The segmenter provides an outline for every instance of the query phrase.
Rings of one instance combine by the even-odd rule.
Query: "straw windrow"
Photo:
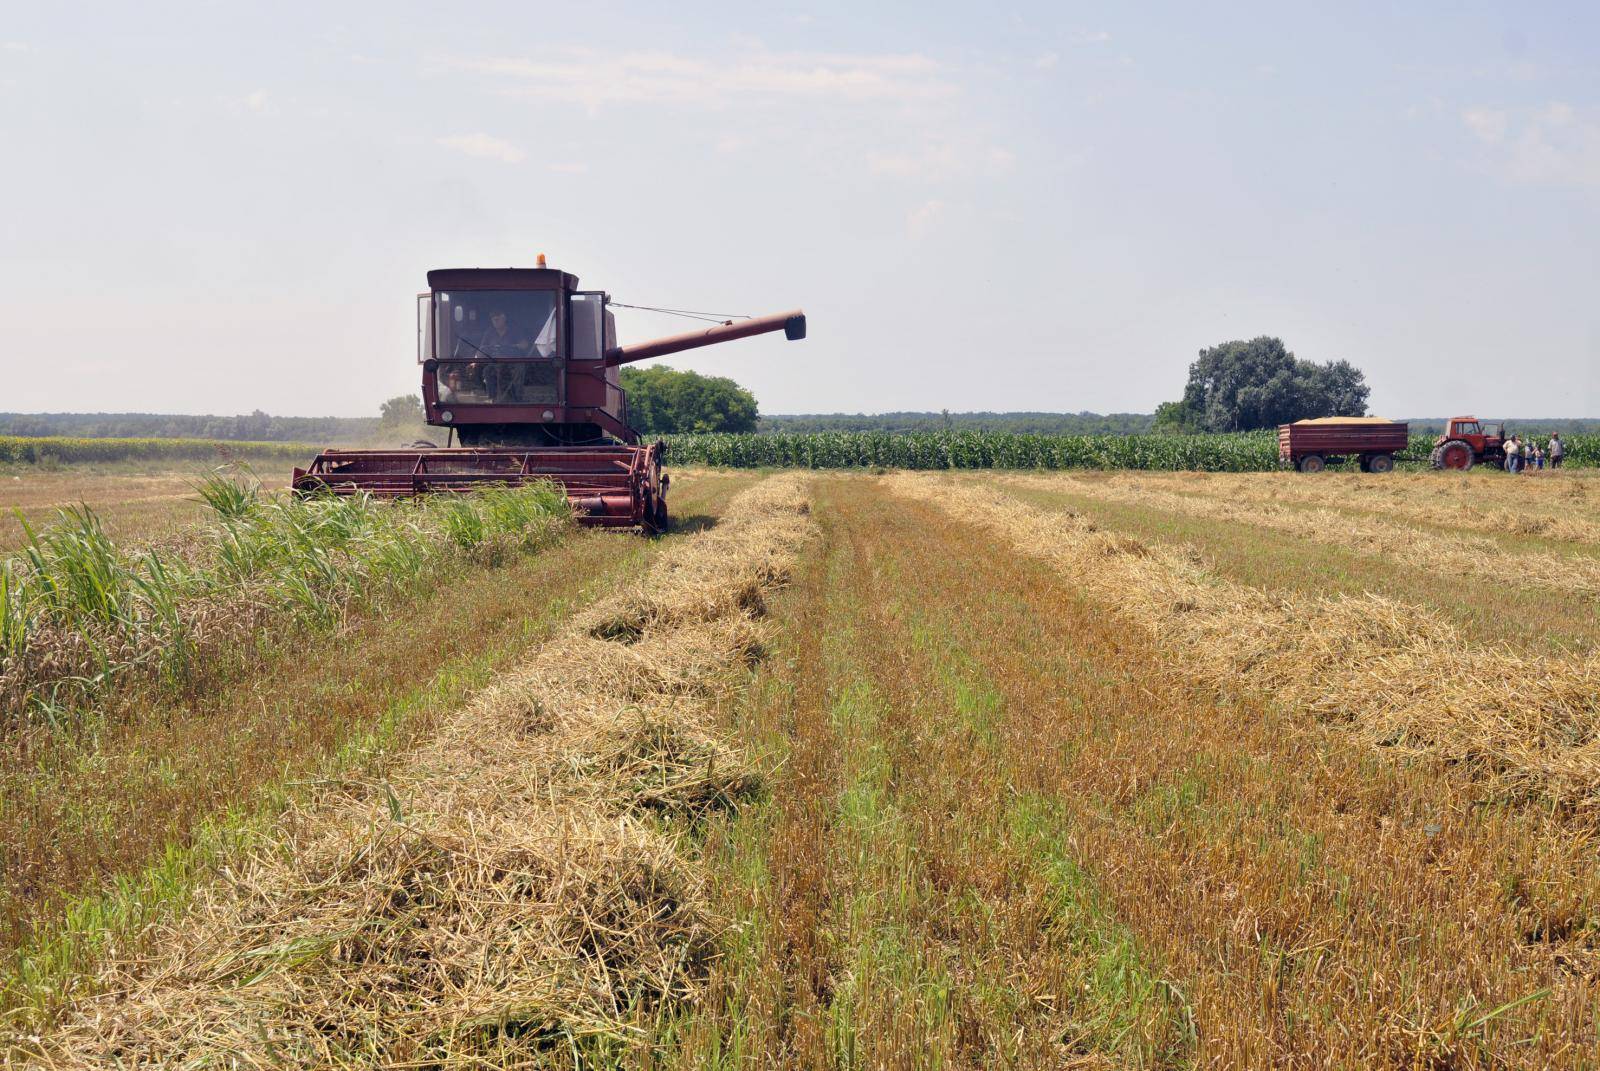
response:
[[[1003,478],[1003,482],[1049,490],[1067,490],[1087,498],[1151,508],[1180,516],[1195,517],[1290,534],[1299,539],[1384,557],[1420,568],[1483,580],[1572,593],[1592,599],[1600,597],[1600,558],[1508,549],[1485,536],[1450,536],[1382,520],[1349,515],[1325,508],[1293,508],[1261,501],[1240,502],[1231,498],[1208,498],[1176,493],[1133,479],[1064,482],[1052,477],[1016,476]]]
[[[1446,479],[1434,474],[1395,474],[1378,479],[1355,474],[1329,474],[1313,479],[1280,479],[1275,476],[1192,473],[1141,474],[1138,482],[1180,492],[1226,498],[1238,502],[1309,505],[1342,511],[1352,510],[1445,528],[1470,530],[1498,536],[1526,537],[1560,543],[1600,544],[1600,521],[1595,520],[1586,485],[1592,481],[1574,472],[1527,479],[1468,476]]]
[[[206,1067],[422,1066],[435,1068],[562,1065],[639,1044],[642,1026],[698,994],[720,931],[671,822],[730,805],[758,783],[749,758],[712,732],[714,705],[733,696],[750,662],[762,655],[761,598],[783,579],[810,530],[802,477],[780,475],[740,495],[717,527],[666,550],[646,581],[597,605],[459,714],[386,785],[336,785],[285,819],[274,838],[203,891],[194,909],[172,923],[154,963],[108,962],[94,996],[72,1007],[47,1042],[12,1042],[12,1052],[49,1066]]]
[[[1245,688],[1272,696],[1395,755],[1433,757],[1470,765],[1494,792],[1549,798],[1578,809],[1600,807],[1600,657],[1524,658],[1509,650],[1473,647],[1440,615],[1384,597],[1307,597],[1270,593],[1228,581],[1207,570],[1196,555],[1101,530],[1084,518],[1037,508],[1003,494],[942,478],[901,473],[884,481],[896,493],[936,502],[954,517],[993,530],[1015,548],[1049,562],[1069,576],[1082,593],[1156,635],[1175,652],[1178,670],[1226,689]]]

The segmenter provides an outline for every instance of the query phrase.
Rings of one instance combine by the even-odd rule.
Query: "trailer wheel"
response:
[[[1475,459],[1471,444],[1460,440],[1451,440],[1438,445],[1432,453],[1432,463],[1435,469],[1449,469],[1463,471],[1469,470],[1473,467]]]
[[[1379,474],[1391,472],[1394,467],[1394,461],[1392,456],[1388,454],[1377,454],[1365,459],[1365,467],[1368,472]]]
[[[1324,471],[1327,463],[1321,454],[1307,454],[1300,459],[1297,466],[1301,473],[1315,473]]]

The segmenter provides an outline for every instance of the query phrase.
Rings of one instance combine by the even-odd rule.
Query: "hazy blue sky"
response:
[[[1276,333],[1302,358],[1347,358],[1366,371],[1378,413],[1600,416],[1600,4],[1334,4],[952,5],[474,3],[8,5],[0,29],[0,410],[133,410],[367,414],[385,397],[416,388],[412,301],[429,267],[530,265],[536,252],[625,302],[751,313],[806,306],[809,341],[756,340],[680,356],[667,363],[739,378],[770,412],[935,409],[1147,410],[1177,393],[1198,348],[1232,338]],[[625,339],[678,331],[680,321],[623,312]]]

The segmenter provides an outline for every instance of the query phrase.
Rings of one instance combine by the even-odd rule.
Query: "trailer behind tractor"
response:
[[[1320,472],[1330,463],[1338,464],[1352,457],[1359,460],[1362,471],[1386,473],[1393,469],[1395,455],[1404,451],[1409,443],[1409,427],[1407,423],[1367,417],[1332,417],[1305,420],[1278,426],[1280,464],[1292,466],[1302,472]]]

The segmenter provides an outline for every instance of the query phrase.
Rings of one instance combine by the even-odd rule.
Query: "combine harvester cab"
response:
[[[735,321],[625,347],[617,345],[609,297],[604,291],[582,291],[576,276],[546,267],[542,254],[535,269],[440,269],[428,273],[429,292],[417,296],[417,357],[422,369],[422,396],[428,425],[447,429],[446,449],[426,445],[394,450],[325,450],[305,469],[294,469],[292,485],[297,493],[365,494],[395,497],[551,480],[563,486],[582,524],[663,532],[668,524],[663,443],[643,444],[629,422],[618,370],[623,364],[779,330],[791,341],[806,337],[806,318],[801,310]]]

